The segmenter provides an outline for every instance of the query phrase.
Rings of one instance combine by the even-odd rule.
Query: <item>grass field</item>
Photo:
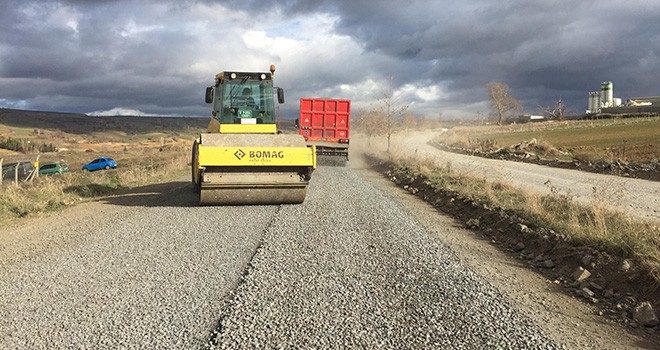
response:
[[[96,158],[99,153],[81,151],[77,150],[64,153],[44,154],[40,156],[40,163],[63,160],[69,166],[70,171],[61,175],[41,176],[29,182],[22,182],[17,186],[11,181],[4,180],[0,188],[0,221],[9,220],[55,210],[100,196],[111,194],[119,190],[154,183],[175,175],[180,176],[189,171],[188,165],[190,160],[190,146],[186,140],[174,143],[170,143],[163,147],[157,145],[137,147],[130,146],[125,150],[108,144],[105,154],[114,158],[118,163],[118,168],[111,170],[103,170],[92,172],[85,172],[81,170],[82,165]],[[21,155],[23,159],[35,161],[36,155]]]
[[[192,141],[196,134],[204,130],[209,120],[197,118],[98,117],[73,114],[24,111],[0,109],[0,139],[10,138],[24,141],[37,146],[52,144],[63,152],[34,152],[23,153],[0,149],[0,156],[5,164],[18,161],[38,162],[42,164],[49,162],[65,162],[71,171],[61,175],[39,177],[30,182],[15,186],[13,182],[5,180],[0,187],[0,221],[56,210],[101,195],[106,195],[122,189],[153,183],[173,174],[181,174],[188,169]],[[118,169],[88,173],[81,170],[82,166],[100,156],[108,156],[118,161]]]
[[[136,117],[91,117],[79,114],[40,112],[0,109],[0,140],[10,138],[38,145],[51,144],[63,151],[42,153],[36,151],[24,153],[0,149],[0,158],[6,164],[19,161],[46,163],[51,162],[62,162],[68,165],[70,172],[55,176],[41,176],[28,183],[21,183],[18,187],[6,179],[0,186],[0,221],[51,211],[95,197],[109,194],[122,189],[153,183],[171,176],[180,176],[189,171],[192,140],[207,129],[208,119],[204,118]],[[118,169],[86,173],[81,170],[82,166],[100,156],[108,156],[118,161]],[[279,127],[285,133],[294,133],[293,120],[281,120]]]
[[[629,161],[633,160],[644,162],[660,159],[660,117],[644,118],[610,119],[601,120],[533,123],[502,126],[485,126],[457,127],[453,129],[451,135],[447,135],[447,143],[456,143],[475,144],[475,140],[490,141],[497,147],[508,147],[515,144],[533,139],[569,153],[575,158],[594,160],[605,159],[609,160],[620,159]]]

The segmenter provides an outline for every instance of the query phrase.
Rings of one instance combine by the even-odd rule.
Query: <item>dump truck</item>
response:
[[[276,91],[278,103],[284,103],[284,90],[273,86],[275,67],[271,65],[270,72],[250,72],[224,71],[215,75],[215,84],[206,89],[205,102],[212,104],[212,115],[207,131],[193,141],[191,166],[192,181],[195,192],[199,193],[199,202],[203,205],[289,204],[296,204],[304,201],[312,173],[316,166],[316,152],[314,146],[308,146],[303,137],[297,134],[283,134],[277,130],[274,97]]]
[[[350,106],[352,101],[346,99],[318,98],[300,98],[300,114],[297,123],[298,133],[303,136],[307,144],[311,146],[315,146],[317,156],[320,164],[333,165],[345,165],[349,157]]]

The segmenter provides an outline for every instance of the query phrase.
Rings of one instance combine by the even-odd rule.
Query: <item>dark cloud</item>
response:
[[[450,1],[357,1],[343,0],[207,1],[6,1],[0,2],[0,101],[25,101],[35,107],[83,112],[121,107],[143,110],[148,113],[207,115],[207,106],[200,103],[202,90],[220,69],[259,69],[254,66],[278,62],[278,83],[288,89],[287,113],[295,113],[295,99],[304,96],[347,94],[365,104],[379,93],[356,91],[367,86],[378,90],[391,74],[397,88],[412,86],[438,94],[435,100],[412,94],[410,99],[421,113],[437,114],[436,110],[449,109],[474,114],[487,98],[483,85],[494,80],[510,84],[513,94],[524,100],[529,113],[561,96],[575,110],[585,109],[588,91],[598,90],[602,80],[613,80],[617,98],[660,94],[654,73],[660,70],[660,5],[650,1],[529,1],[525,0],[456,2]],[[257,40],[272,40],[274,36],[296,40],[295,44],[279,41],[252,45],[243,33],[264,30],[271,33]],[[315,28],[309,21],[327,21]]]
[[[461,3],[446,1],[414,1],[403,6],[399,1],[372,2],[350,1],[337,1],[328,7],[329,2],[313,2],[314,6],[300,7],[301,1],[279,1],[280,6],[288,7],[289,12],[335,9],[340,19],[337,25],[337,31],[361,41],[367,51],[385,54],[398,59],[401,65],[415,67],[418,73],[401,77],[402,82],[411,81],[430,74],[439,80],[451,82],[449,86],[460,91],[494,81],[503,81],[510,85],[519,96],[525,96],[529,106],[545,100],[562,96],[577,108],[586,105],[586,92],[599,89],[600,81],[614,80],[617,93],[624,97],[639,95],[660,94],[660,88],[651,72],[659,66],[658,53],[660,34],[660,4],[644,1],[636,1],[623,3],[611,1],[555,1],[533,2],[522,0],[496,2],[483,0]],[[437,64],[428,71],[419,63],[437,60]]]
[[[363,42],[367,50],[381,52],[399,59],[403,65],[418,65],[417,61],[438,60],[438,65],[428,72],[440,80],[451,81],[450,87],[460,89],[483,85],[491,80],[507,82],[519,96],[526,96],[527,105],[534,105],[550,98],[561,96],[576,108],[586,104],[586,91],[598,90],[601,80],[613,80],[618,93],[626,96],[652,94],[660,94],[657,84],[653,90],[654,79],[648,68],[658,65],[657,51],[660,34],[660,5],[642,1],[623,4],[604,1],[556,1],[534,2],[520,0],[502,2],[472,1],[467,4],[442,1],[414,1],[408,6],[384,6],[379,2],[341,2],[338,7],[340,20],[337,28],[339,32],[353,36]],[[640,61],[648,64],[647,68],[640,67]],[[637,76],[632,80],[630,74],[635,71]],[[537,92],[530,95],[526,90]]]
[[[164,112],[184,106],[188,108],[193,107],[193,91],[197,92],[199,83],[177,77],[175,67],[186,66],[187,57],[181,53],[191,49],[197,39],[184,32],[175,30],[166,23],[159,22],[157,18],[151,21],[144,21],[141,16],[149,12],[135,13],[116,3],[101,1],[70,1],[62,3],[49,1],[42,4],[19,2],[4,5],[4,17],[13,19],[11,28],[3,28],[4,35],[0,42],[0,78],[7,78],[0,89],[0,98],[34,101],[34,108],[51,108],[81,112],[121,106],[147,106],[151,109]],[[139,38],[129,38],[132,29],[138,34]],[[158,30],[140,32],[142,27]]]

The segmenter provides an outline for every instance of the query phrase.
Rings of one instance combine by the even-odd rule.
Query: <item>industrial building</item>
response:
[[[621,98],[614,97],[613,87],[613,83],[609,81],[601,82],[601,91],[591,92],[588,93],[588,108],[585,114],[626,114],[649,113],[660,113],[660,96],[652,97],[638,97],[628,99],[624,105]]]
[[[510,116],[506,118],[506,123],[513,124],[524,123],[537,122],[541,122],[547,120],[545,116],[541,115],[536,115],[524,114],[522,115],[518,115]]]
[[[617,107],[621,105],[622,98],[614,98],[613,91],[613,83],[610,81],[606,81],[601,83],[601,91],[593,92],[589,92],[588,107],[586,114],[600,113],[602,108],[606,108]]]

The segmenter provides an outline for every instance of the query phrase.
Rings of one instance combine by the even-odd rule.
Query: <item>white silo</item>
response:
[[[600,109],[600,92],[589,92],[588,110],[592,113],[597,113]]]
[[[600,105],[605,108],[614,106],[613,105],[613,85],[611,81],[606,81],[601,84],[601,98]]]

